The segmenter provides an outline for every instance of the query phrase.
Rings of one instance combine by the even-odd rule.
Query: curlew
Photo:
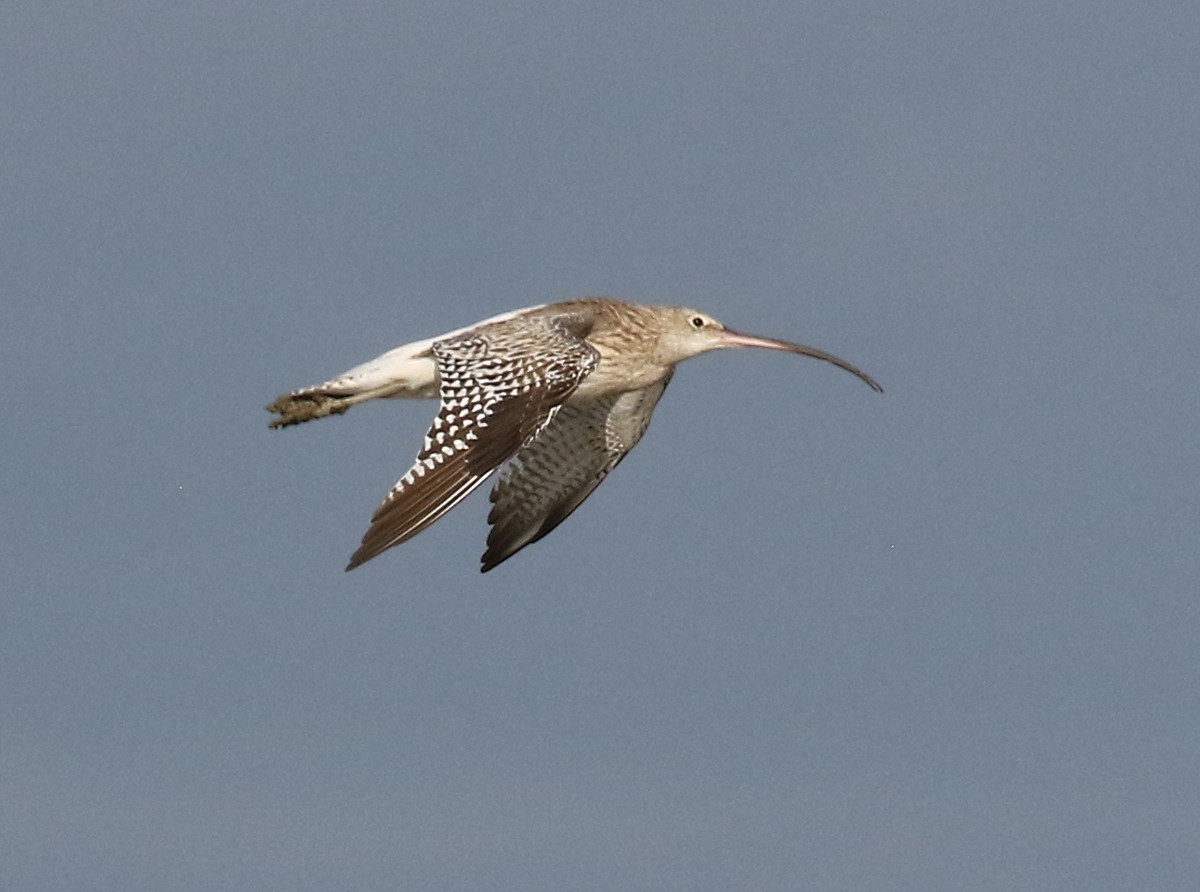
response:
[[[283,427],[347,411],[351,406],[375,398],[440,398],[440,407],[414,464],[383,500],[346,569],[352,569],[429,527],[503,465],[499,480],[490,495],[489,532],[480,570],[488,571],[553,530],[579,506],[640,440],[678,362],[712,350],[731,347],[761,347],[814,357],[852,373],[878,392],[883,390],[873,378],[838,356],[804,345],[732,331],[703,312],[681,307],[642,305],[599,296],[541,305],[506,313],[436,337],[400,346],[331,380],[281,396],[266,408],[277,415],[269,427]]]

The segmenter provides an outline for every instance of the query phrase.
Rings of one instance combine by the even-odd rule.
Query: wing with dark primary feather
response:
[[[490,529],[481,569],[486,572],[545,535],[567,518],[591,493],[638,442],[648,426],[652,413],[670,378],[669,374],[664,380],[646,388],[584,400],[575,400],[564,404],[540,433],[520,450],[506,466],[490,496],[493,506],[489,516]]]
[[[583,339],[592,323],[583,313],[533,317],[480,327],[433,344],[440,381],[440,408],[413,467],[401,478],[373,516],[372,523],[348,565],[347,571],[422,531],[457,504],[540,431],[598,362],[598,353]]]

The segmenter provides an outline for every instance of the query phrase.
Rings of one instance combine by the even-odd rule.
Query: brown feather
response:
[[[416,535],[445,514],[538,433],[598,362],[596,351],[572,332],[583,324],[573,313],[529,317],[480,328],[432,345],[439,370],[441,405],[414,465],[374,513],[371,525],[347,567],[347,571]]]

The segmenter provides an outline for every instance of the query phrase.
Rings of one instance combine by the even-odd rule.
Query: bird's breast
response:
[[[650,356],[630,357],[628,353],[593,343],[600,354],[600,360],[596,367],[580,384],[576,391],[576,396],[591,397],[643,389],[660,382],[670,374],[671,366],[660,363]]]

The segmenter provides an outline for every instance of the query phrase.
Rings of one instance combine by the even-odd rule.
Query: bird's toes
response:
[[[266,407],[267,411],[280,415],[269,423],[269,427],[273,429],[297,424],[334,414],[342,414],[349,408],[349,404],[339,398],[321,393],[285,394]]]

